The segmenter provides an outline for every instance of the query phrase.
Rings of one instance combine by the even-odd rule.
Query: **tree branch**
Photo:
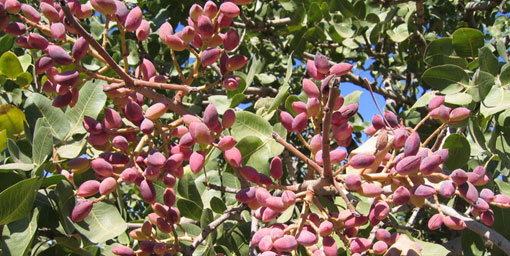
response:
[[[476,23],[474,17],[474,12],[477,11],[486,11],[492,9],[502,3],[502,0],[492,0],[488,1],[484,1],[468,2],[465,6],[465,16],[464,16],[470,27],[476,27]]]
[[[66,2],[61,0],[60,3],[65,15],[66,19],[70,24],[73,27],[77,30],[78,34],[84,38],[98,53],[106,62],[122,79],[128,86],[133,86],[134,82],[133,78],[126,73],[124,71],[106,51],[79,23],[73,15]]]
[[[288,150],[318,172],[322,175],[323,173],[323,169],[314,161],[307,157],[302,153],[290,144],[288,143],[284,140],[275,132],[273,132],[272,135],[275,140],[282,145]]]
[[[70,24],[73,27],[77,30],[79,35],[83,37],[97,52],[104,60],[115,72],[124,82],[127,87],[140,86],[156,88],[163,89],[167,89],[185,91],[187,94],[195,89],[186,85],[169,84],[163,83],[157,83],[135,79],[125,72],[100,44],[87,32],[75,18],[71,12],[65,1],[61,1],[61,5],[67,20]],[[120,87],[124,86],[121,83]]]
[[[458,218],[464,221],[467,226],[467,228],[471,230],[486,239],[491,241],[499,248],[508,255],[510,255],[510,241],[494,230],[476,221],[471,218],[464,215],[458,212],[454,209],[448,206],[441,204],[441,211],[446,215]],[[432,208],[438,210],[438,207],[434,204],[425,199],[425,205]]]
[[[331,121],[335,102],[338,97],[340,93],[338,88],[340,83],[340,77],[337,77],[329,81],[329,94],[327,104],[323,110],[325,113],[322,126],[322,146],[323,168],[323,177],[327,180],[332,181],[333,175],[331,167],[330,156],[330,149],[329,142],[330,144],[329,134],[331,126]]]
[[[192,245],[188,247],[184,250],[184,255],[192,255],[195,250],[207,237],[210,233],[218,228],[222,223],[231,218],[240,212],[248,208],[247,205],[243,204],[242,205],[232,208],[228,210],[221,216],[217,219],[212,222],[203,230],[201,234],[196,237],[193,241]]]

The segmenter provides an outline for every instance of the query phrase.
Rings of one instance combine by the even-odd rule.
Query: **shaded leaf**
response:
[[[2,255],[8,256],[11,255],[18,256],[22,256],[27,255],[30,250],[33,239],[38,227],[37,223],[39,215],[37,208],[36,208],[30,218],[26,217],[20,220],[10,223],[4,227],[2,234]]]
[[[16,163],[32,163],[32,160],[22,152],[16,143],[16,142],[10,139],[9,138],[7,144],[8,148],[9,154]]]
[[[469,160],[471,149],[470,145],[466,138],[462,135],[458,134],[450,134],[445,141],[443,147],[449,150],[449,156],[445,163],[446,166],[451,170],[463,167],[467,162]]]
[[[455,31],[452,35],[452,45],[457,55],[463,57],[475,57],[478,53],[478,49],[484,45],[484,38],[483,34],[480,30],[469,28],[460,28]]]
[[[187,199],[181,198],[179,199],[178,199],[176,204],[182,216],[198,221],[200,221],[202,213],[202,208],[193,201]]]
[[[90,214],[81,222],[73,224],[75,228],[90,241],[96,243],[101,243],[118,236],[122,233],[127,229],[127,225],[115,206],[104,202],[95,203]]]
[[[51,130],[49,127],[44,126],[44,122],[42,120],[38,120],[35,127],[33,142],[33,146],[32,159],[34,164],[38,166],[44,163],[48,156],[52,153],[53,145],[53,138]]]
[[[35,93],[31,95],[31,99],[39,111],[42,116],[42,120],[44,120],[46,126],[50,128],[52,132],[55,137],[61,140],[65,138],[68,133],[70,129],[70,126],[66,116],[62,110],[58,108],[53,107],[51,100],[44,96],[40,94]]]
[[[283,147],[272,138],[272,132],[273,130],[270,124],[265,120],[259,116],[255,114],[246,111],[236,112],[236,120],[234,124],[231,129],[232,136],[238,141],[242,139],[247,136],[256,136],[260,138],[263,143],[267,144],[270,148],[271,156],[279,155],[283,151]]]
[[[493,75],[497,75],[499,70],[499,65],[497,57],[493,54],[489,47],[486,46],[479,49],[479,51],[478,56],[481,70],[492,74]]]
[[[104,82],[99,80],[95,80],[89,81],[80,89],[79,97],[78,101],[74,107],[70,108],[66,111],[65,115],[67,119],[70,123],[70,130],[66,137],[69,137],[77,133],[85,133],[82,123],[84,116],[89,116],[93,118],[96,118],[103,108],[106,101],[106,95],[103,91],[103,86]]]
[[[35,199],[37,189],[38,189],[42,181],[38,178],[31,178],[19,182],[0,193],[0,204],[3,207],[0,207],[0,225],[8,224],[9,223],[21,219],[29,214],[32,209],[33,203]]]
[[[480,111],[485,117],[495,114],[506,109],[510,107],[510,101],[508,100],[510,97],[510,91],[505,89],[498,86],[493,86],[485,98],[482,102],[481,106]]]
[[[463,69],[458,66],[450,64],[446,64],[433,67],[428,69],[423,73],[422,78],[425,83],[432,88],[439,90],[445,93],[451,93],[458,92],[468,86],[469,80],[469,76]]]

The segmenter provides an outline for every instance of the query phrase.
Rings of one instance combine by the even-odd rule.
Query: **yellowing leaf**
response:
[[[11,79],[16,79],[17,75],[23,72],[23,70],[20,62],[17,56],[13,53],[9,51],[4,53],[3,53],[1,57],[0,58],[0,73],[6,76]]]
[[[14,136],[22,134],[24,131],[24,122],[26,121],[25,114],[21,110],[16,107],[9,104],[5,104],[0,107],[0,130],[6,130],[7,136],[9,138],[14,138]]]

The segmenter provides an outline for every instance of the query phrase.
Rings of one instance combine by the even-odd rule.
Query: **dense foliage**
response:
[[[510,6],[505,0],[473,1],[408,0],[257,1],[247,0],[217,1],[51,0],[32,1],[0,0],[0,151],[0,217],[1,255],[422,255],[510,255],[510,183],[510,81],[508,13]],[[346,95],[341,92],[347,85],[360,88]],[[368,106],[373,110],[369,116],[359,113]]]

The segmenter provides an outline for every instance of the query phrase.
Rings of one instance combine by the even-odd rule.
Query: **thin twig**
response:
[[[292,184],[297,184],[297,180],[294,166],[293,166],[291,158],[288,152],[289,151],[284,151],[283,154],[283,159],[282,159],[286,166],[286,168],[289,174]]]
[[[428,145],[433,138],[445,127],[448,125],[445,123],[443,124],[434,131],[425,141],[422,145],[424,146]]]
[[[438,150],[441,145],[444,138],[445,138],[447,134],[447,130],[445,127],[438,136],[432,148],[431,149],[433,152]]]
[[[257,231],[258,229],[258,220],[255,216],[255,212],[256,211],[252,210],[251,215],[251,236],[252,238]],[[249,252],[249,256],[253,256],[257,255],[256,250],[254,245],[253,247],[251,243],[250,242]]]
[[[60,2],[65,15],[67,20],[70,24],[73,27],[77,30],[78,34],[84,38],[98,53],[106,62],[122,79],[129,86],[135,85],[134,84],[133,78],[126,73],[124,71],[106,51],[87,31],[83,28],[73,15],[66,2],[62,0]]]
[[[445,215],[455,217],[463,220],[467,227],[469,229],[486,239],[491,241],[505,253],[510,256],[510,241],[500,234],[494,230],[489,227],[482,224],[469,217],[462,214],[458,212],[454,209],[448,206],[441,204],[440,206],[441,210]],[[438,210],[438,207],[432,202],[425,200],[425,206]]]
[[[333,178],[334,184],[334,185],[336,189],[342,198],[345,202],[348,208],[351,212],[354,215],[358,215],[354,207],[351,203],[349,199],[345,193],[342,185],[334,179]]]
[[[273,132],[272,135],[275,140],[282,145],[288,150],[303,161],[314,169],[322,175],[323,171],[323,170],[317,163],[306,156],[298,150],[295,147],[288,143],[284,140],[275,132]]]
[[[219,186],[215,184],[213,184],[209,182],[204,182],[203,184],[211,189],[219,191],[226,193],[231,193],[235,194],[239,191],[238,190],[233,188],[227,187]]]
[[[147,88],[139,87],[135,87],[134,89],[146,97],[156,102],[161,102],[167,105],[169,110],[170,110],[180,115],[183,115],[188,114],[195,115],[187,109],[183,107],[180,105],[174,104],[174,102],[165,96],[151,90]]]
[[[194,239],[192,244],[184,250],[184,255],[192,255],[195,250],[207,237],[211,232],[215,230],[224,222],[229,219],[233,217],[240,212],[248,208],[247,207],[244,203],[243,205],[238,206],[230,209],[225,212],[225,213],[205,227],[200,235],[199,235]]]
[[[413,224],[420,210],[420,208],[419,207],[415,207],[413,210],[412,214],[408,221],[406,225],[406,227],[412,227]]]

